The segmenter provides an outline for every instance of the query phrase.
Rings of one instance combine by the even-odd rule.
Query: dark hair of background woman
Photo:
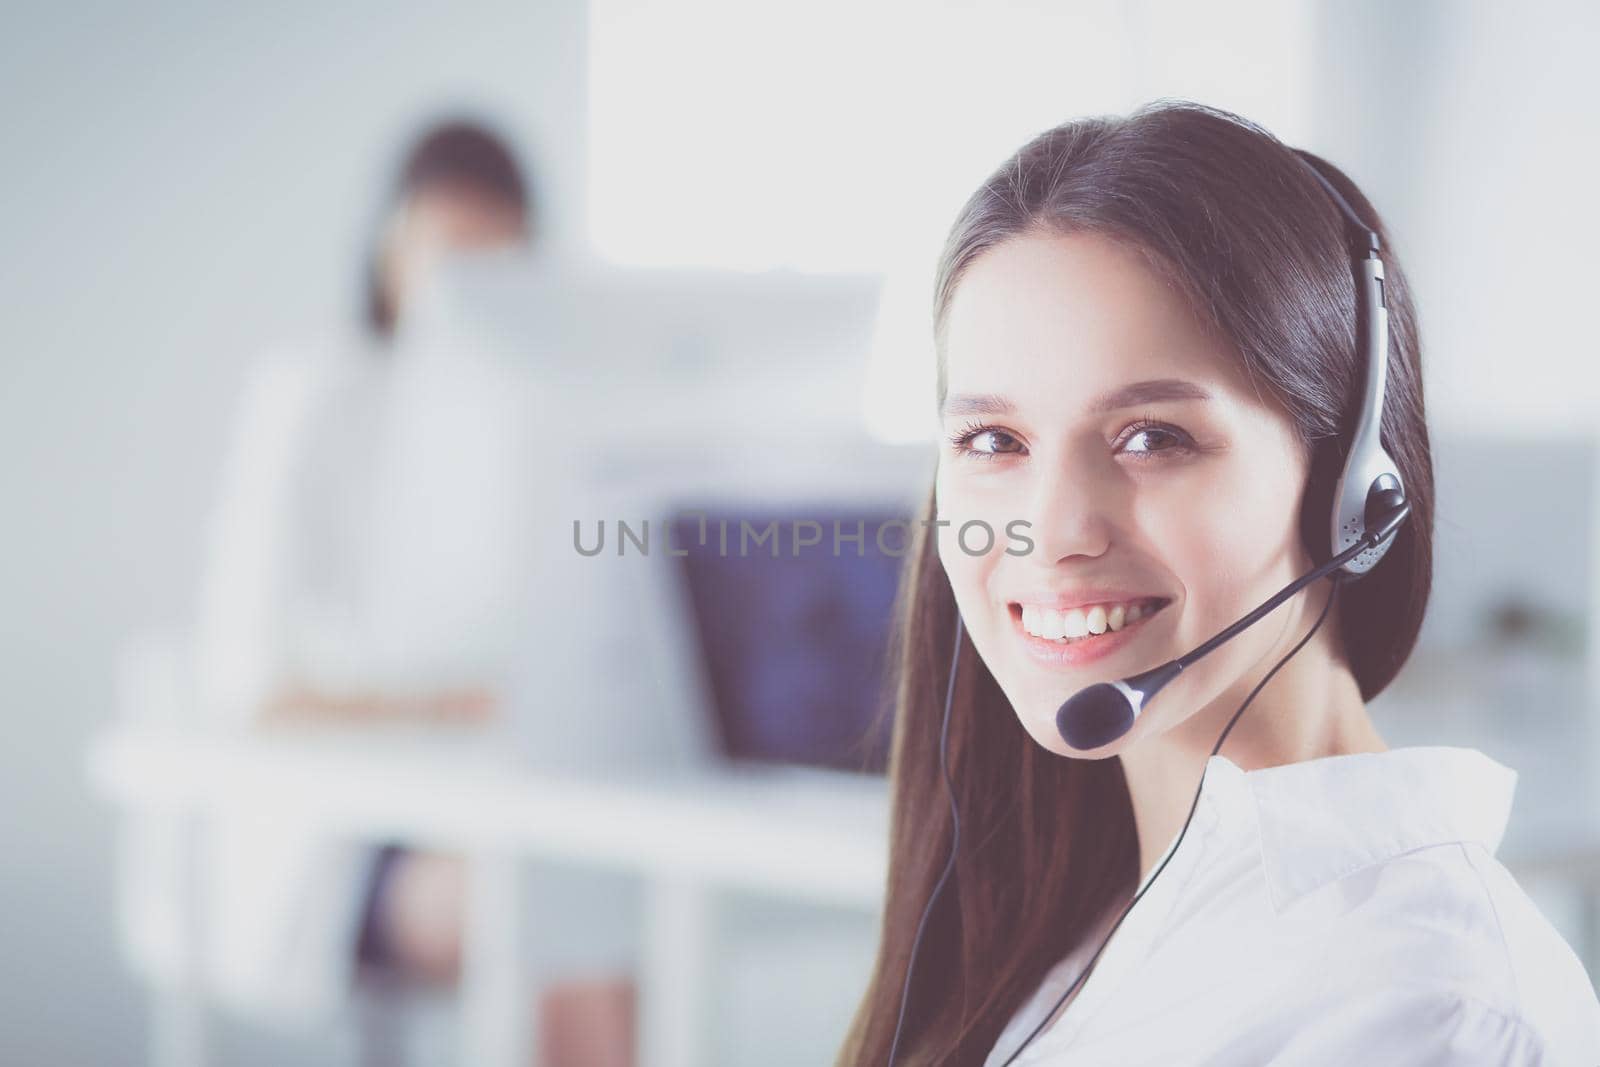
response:
[[[1268,132],[1229,113],[1182,101],[1159,100],[1128,115],[1070,122],[1037,136],[997,169],[960,210],[939,261],[933,308],[941,404],[946,390],[943,326],[951,298],[967,267],[985,251],[1024,232],[1097,233],[1122,239],[1189,298],[1202,320],[1228,338],[1251,378],[1284,405],[1312,459],[1298,525],[1311,561],[1329,559],[1331,499],[1359,407],[1363,377],[1355,252],[1342,214],[1289,148]],[[1079,760],[1052,754],[1030,738],[969,640],[962,649],[949,730],[949,762],[964,825],[956,867],[923,934],[900,1052],[901,1064],[981,1064],[1011,1016],[1108,907],[1125,904],[1135,890],[1139,850],[1121,759]],[[891,839],[885,903],[875,967],[837,1061],[841,1067],[878,1067],[887,1060],[916,926],[950,852],[952,827],[939,766],[940,729],[957,606],[925,523],[902,572],[892,637]],[[1435,486],[1423,398],[1418,324],[1407,280],[1381,217],[1348,177],[1315,155],[1298,153],[1323,173],[1382,239],[1391,342],[1381,440],[1399,468],[1414,509],[1380,564],[1341,593],[1339,636],[1364,702],[1389,685],[1413,650],[1430,595]],[[935,518],[931,489],[920,518]]]
[[[449,186],[499,200],[520,210],[530,233],[534,229],[536,201],[523,171],[508,143],[483,122],[462,118],[452,118],[430,124],[409,148],[391,189],[379,222],[380,231],[400,205],[424,188]],[[376,336],[388,337],[394,329],[396,312],[382,283],[380,239],[374,237],[364,270],[365,320]]]

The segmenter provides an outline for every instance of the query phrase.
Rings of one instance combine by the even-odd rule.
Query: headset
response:
[[[1361,279],[1358,296],[1366,328],[1363,337],[1366,371],[1359,421],[1333,495],[1331,518],[1332,558],[1293,582],[1246,615],[1182,657],[1127,679],[1090,685],[1064,702],[1055,715],[1059,734],[1074,749],[1091,749],[1110,743],[1130,730],[1155,695],[1182,671],[1258,621],[1309,583],[1331,575],[1331,589],[1318,618],[1301,640],[1272,667],[1229,720],[1210,754],[1216,755],[1233,726],[1263,687],[1320,629],[1342,585],[1370,572],[1393,544],[1393,536],[1412,510],[1397,466],[1380,442],[1389,350],[1389,332],[1380,239],[1306,155],[1294,149],[1296,158],[1327,192],[1355,232],[1365,237],[1366,256],[1359,260]],[[964,633],[959,608],[940,739],[940,763],[954,822],[950,855],[926,905],[911,949],[888,1066],[894,1065],[904,1025],[915,962],[928,918],[954,867],[960,836],[959,812],[947,762],[949,720]],[[1080,974],[1002,1065],[1008,1067],[1043,1029],[1091,971],[1120,924],[1156,880],[1184,838],[1200,799],[1203,778],[1175,843],[1122,912]]]

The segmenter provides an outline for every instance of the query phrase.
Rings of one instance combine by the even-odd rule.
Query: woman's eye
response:
[[[1136,424],[1124,441],[1125,446],[1142,441],[1142,446],[1123,449],[1133,455],[1147,457],[1162,454],[1177,454],[1187,452],[1193,446],[1189,438],[1180,430],[1165,424],[1147,423]]]
[[[1020,451],[1021,445],[1017,438],[1002,429],[984,426],[965,428],[951,438],[952,445],[959,454],[987,459]]]
[[[1121,450],[1142,460],[1185,455],[1195,450],[1194,441],[1183,431],[1174,426],[1149,420],[1143,420],[1132,425],[1121,439]],[[970,425],[950,436],[950,444],[958,455],[988,460],[1007,454],[1021,454],[1024,450],[1021,440],[1007,431],[994,426]]]

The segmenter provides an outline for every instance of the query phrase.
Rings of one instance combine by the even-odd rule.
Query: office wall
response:
[[[1490,2],[1393,4],[1364,0],[1320,6],[1316,122],[1321,147],[1369,186],[1395,230],[1392,236],[1414,283],[1423,334],[1430,415],[1450,430],[1504,432],[1525,438],[1594,432],[1600,378],[1584,323],[1600,221],[1590,190],[1600,159],[1600,134],[1593,119],[1600,88],[1590,59],[1600,45],[1600,7],[1564,0],[1517,7]]]

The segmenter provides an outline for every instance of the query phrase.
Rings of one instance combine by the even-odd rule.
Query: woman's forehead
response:
[[[1204,326],[1184,293],[1130,246],[1104,235],[1036,233],[1013,238],[985,252],[967,268],[952,297],[943,334],[947,393],[995,393],[1025,404],[1030,398],[1089,405],[1090,400],[1118,387],[1139,381],[1178,379],[1201,383],[1212,395],[1253,391],[1228,343]]]

